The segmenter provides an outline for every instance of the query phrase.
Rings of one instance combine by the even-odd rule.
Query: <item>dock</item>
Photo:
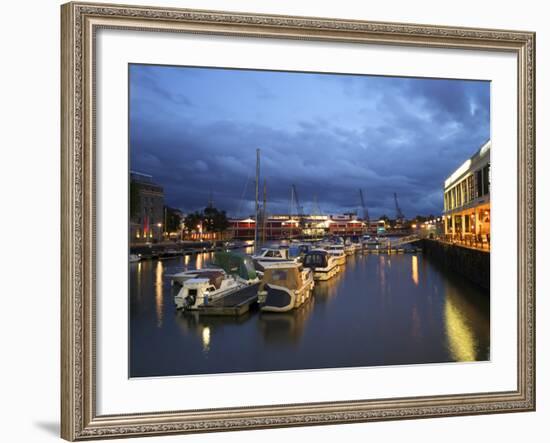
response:
[[[363,254],[412,254],[421,253],[422,249],[417,247],[409,248],[383,247],[377,248],[379,249],[373,248],[363,248]]]
[[[240,316],[250,311],[250,306],[257,301],[259,283],[248,286],[241,290],[204,305],[199,306],[197,311],[200,315],[219,316]]]

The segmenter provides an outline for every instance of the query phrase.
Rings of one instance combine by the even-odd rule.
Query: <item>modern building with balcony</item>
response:
[[[457,242],[465,245],[490,250],[490,157],[491,141],[489,140],[471,157],[467,160],[444,181],[444,234],[447,241]]]

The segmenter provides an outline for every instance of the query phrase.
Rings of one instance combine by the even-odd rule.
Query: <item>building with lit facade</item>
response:
[[[259,232],[260,238],[267,240],[274,240],[301,237],[318,238],[326,235],[345,236],[358,236],[364,234],[366,230],[366,224],[360,220],[353,214],[344,214],[342,215],[305,215],[301,216],[281,215],[273,215],[268,217],[260,226]],[[229,220],[232,237],[236,239],[253,239],[255,230],[255,220],[251,217],[244,219],[233,219]]]
[[[163,237],[164,209],[164,194],[163,187],[155,183],[152,176],[147,174],[131,171],[130,176],[130,239],[131,243],[140,243],[156,241],[161,241]]]
[[[471,157],[467,160],[444,181],[444,233],[447,241],[460,242],[467,245],[490,249],[490,155],[491,141],[489,140]]]

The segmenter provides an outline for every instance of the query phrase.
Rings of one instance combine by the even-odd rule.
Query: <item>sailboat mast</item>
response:
[[[262,243],[265,243],[266,239],[267,216],[267,212],[266,208],[267,198],[266,183],[264,178],[263,185],[263,195],[262,216]]]
[[[259,250],[258,246],[259,240],[259,187],[260,165],[260,149],[256,149],[256,171],[255,194],[255,225],[254,246],[254,250],[257,254]]]

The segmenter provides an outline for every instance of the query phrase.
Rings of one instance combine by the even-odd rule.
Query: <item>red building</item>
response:
[[[267,240],[273,240],[296,237],[301,235],[300,222],[299,220],[291,219],[270,219],[266,220],[264,226],[260,225],[260,229],[259,236]],[[233,238],[238,239],[254,239],[255,231],[255,220],[249,217],[248,219],[230,220],[230,229],[233,234]]]
[[[328,224],[328,233],[331,235],[348,237],[346,236],[359,236],[364,234],[366,230],[366,225],[364,222],[354,219],[350,220],[330,220]]]
[[[261,239],[270,240],[286,239],[305,236],[306,237],[321,237],[326,235],[347,236],[358,236],[364,234],[366,230],[366,224],[352,215],[316,216],[293,217],[286,215],[274,215],[267,220],[260,226],[259,235]],[[230,229],[233,238],[240,239],[254,239],[255,227],[255,220],[251,218],[245,219],[234,219],[230,220]]]

